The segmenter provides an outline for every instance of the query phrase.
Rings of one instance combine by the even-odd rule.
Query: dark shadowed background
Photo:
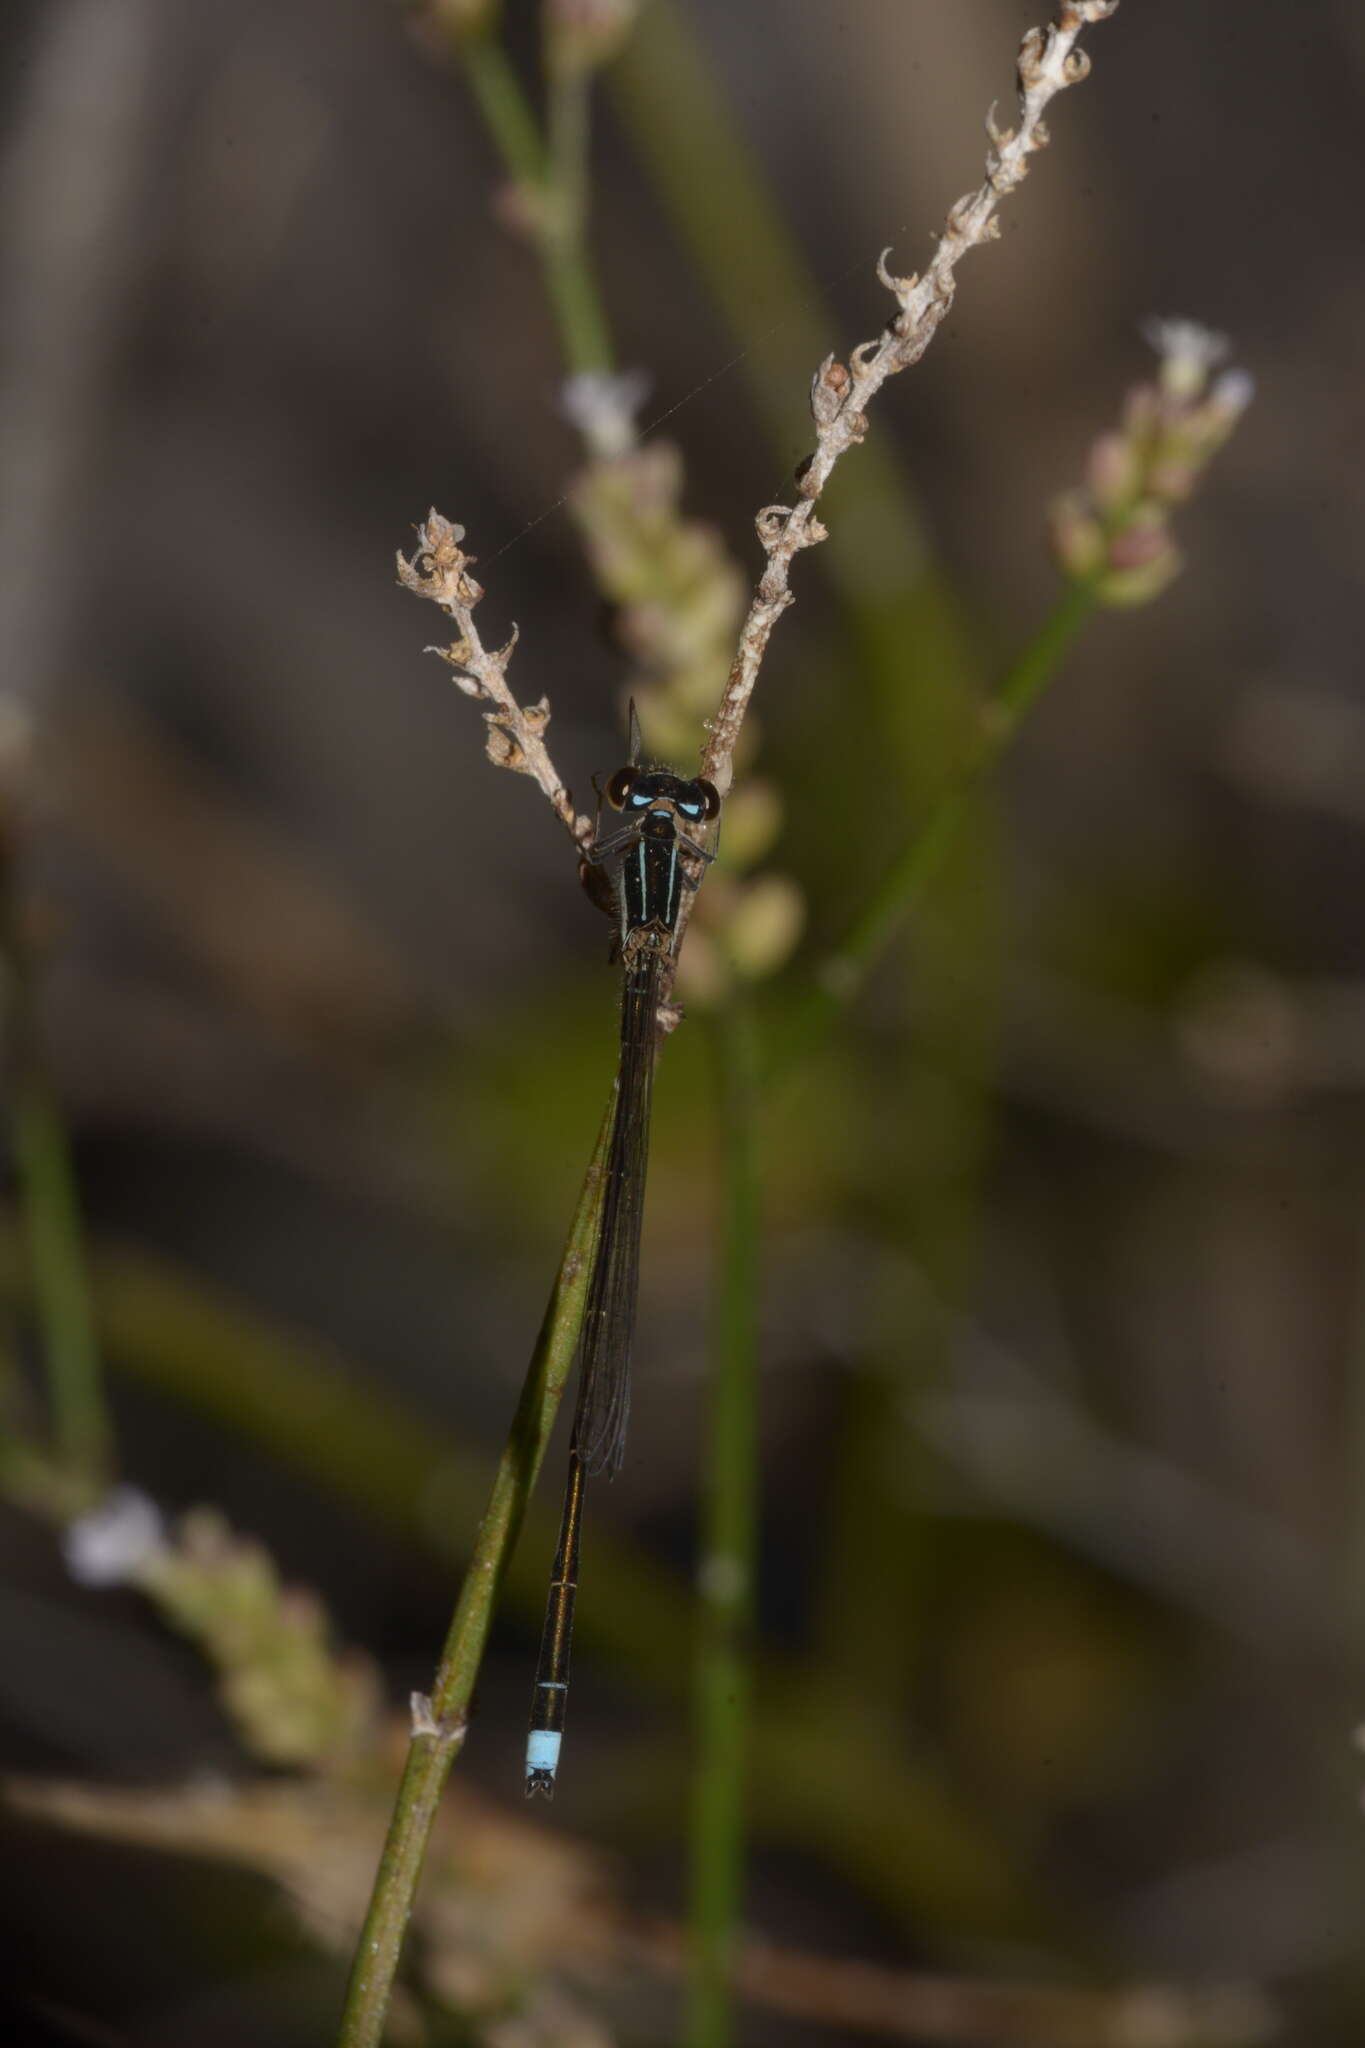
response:
[[[1258,397],[1178,527],[1186,571],[1157,602],[1089,625],[933,894],[768,1129],[760,1648],[805,1687],[812,1761],[756,1772],[750,1924],[785,1950],[998,1980],[1263,1986],[1299,2048],[1359,2041],[1365,1601],[1365,917],[1365,709],[1361,673],[1364,16],[1353,4],[1125,5],[1087,38],[1095,74],[1052,109],[1052,139],[921,365],[888,386],[825,511],[868,538],[852,588],[806,555],[761,682],[762,766],[785,804],[775,862],[804,892],[807,935],[770,1008],[836,937],[924,799],[939,689],[983,691],[1055,601],[1045,513],[1151,362],[1141,322],[1181,314],[1225,332]],[[600,1117],[612,1060],[614,977],[559,829],[532,786],[485,766],[478,715],[423,646],[447,634],[392,573],[429,504],[464,523],[486,585],[484,636],[521,628],[513,685],[552,702],[555,757],[579,796],[620,758],[627,679],[562,496],[582,455],[557,406],[562,368],[534,254],[503,220],[502,175],[463,83],[383,0],[32,0],[6,10],[0,172],[0,713],[21,884],[42,906],[41,1036],[70,1127],[98,1270],[121,1471],[170,1513],[210,1501],[330,1603],[339,1636],[379,1656],[395,1702],[428,1677]],[[707,114],[744,147],[813,290],[807,324],[787,316],[775,245],[756,245],[727,286],[708,271],[706,216],[732,217],[729,159],[676,144],[681,76],[652,11],[595,98],[593,247],[622,363],[643,366],[687,469],[685,501],[757,573],[752,521],[810,445],[809,374],[888,317],[874,262],[922,263],[949,202],[979,181],[987,107],[1010,96],[1030,0],[672,0],[701,57]],[[685,1911],[687,1628],[717,1183],[709,1031],[696,1019],[661,1065],[630,1458],[591,1502],[569,1767],[553,1810],[522,1811],[518,1772],[560,1459],[556,1449],[492,1645],[459,1778],[493,1808],[606,1853],[606,1886],[667,1926]],[[26,1815],[4,1822],[5,1993],[15,2040],[291,2044],[328,2038],[343,1966],[261,1880]],[[77,1588],[48,1524],[9,1504],[0,1605],[0,1738],[7,1772],[135,1789],[250,1776],[200,1660],[132,1593]],[[416,1492],[356,1416],[310,1426],[303,1355],[431,1447]],[[665,1970],[575,1994],[626,2042],[676,2039],[677,1981]],[[755,2004],[743,2040],[854,2040]],[[863,457],[889,467],[893,527],[859,499]],[[509,5],[507,40],[531,80],[535,10]],[[6,1297],[21,1291],[9,1201]]]

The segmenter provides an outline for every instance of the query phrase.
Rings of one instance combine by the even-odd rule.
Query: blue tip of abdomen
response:
[[[539,1793],[552,1798],[562,1737],[558,1731],[532,1729],[528,1736],[526,1752],[526,1796]]]

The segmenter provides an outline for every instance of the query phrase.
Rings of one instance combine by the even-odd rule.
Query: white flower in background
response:
[[[583,371],[566,378],[561,392],[561,408],[565,418],[580,432],[593,455],[600,459],[611,459],[625,454],[636,443],[636,417],[650,390],[650,380],[646,372],[637,370],[618,373]]]
[[[1251,402],[1255,391],[1255,380],[1249,372],[1236,368],[1226,371],[1215,380],[1208,395],[1210,404],[1231,420],[1235,420]]]
[[[98,1506],[69,1525],[63,1537],[64,1557],[72,1577],[84,1586],[103,1587],[124,1584],[135,1578],[146,1561],[166,1547],[166,1532],[163,1518],[153,1499],[134,1486],[124,1484],[113,1489]]]
[[[1230,344],[1227,337],[1190,320],[1154,318],[1143,323],[1142,334],[1161,359],[1161,386],[1168,396],[1182,400],[1197,397],[1204,391],[1211,369],[1226,357]]]

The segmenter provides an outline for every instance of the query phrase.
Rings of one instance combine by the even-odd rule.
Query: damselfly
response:
[[[609,781],[601,795],[628,822],[605,839],[600,835],[589,853],[584,882],[599,901],[608,884],[619,923],[619,948],[623,974],[619,1061],[599,1229],[579,1349],[579,1377],[562,1519],[548,1600],[527,1743],[525,1791],[552,1797],[564,1725],[586,1479],[621,1468],[629,1404],[631,1351],[638,1295],[638,1271],[658,1007],[674,954],[682,896],[700,880],[688,875],[682,854],[708,864],[713,855],[689,834],[717,818],[721,799],[712,783],[641,766],[639,725],[632,704],[629,760]]]

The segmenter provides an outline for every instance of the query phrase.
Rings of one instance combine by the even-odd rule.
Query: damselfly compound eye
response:
[[[607,783],[604,793],[609,804],[617,810],[623,808],[638,777],[638,770],[632,765],[628,765],[616,771]]]

